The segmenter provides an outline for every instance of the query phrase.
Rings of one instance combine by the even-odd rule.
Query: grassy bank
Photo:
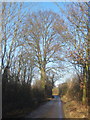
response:
[[[70,99],[67,95],[63,95],[65,96],[61,97],[61,99],[63,103],[63,107],[65,118],[88,118],[88,106],[86,105],[82,105],[82,103],[73,99]]]

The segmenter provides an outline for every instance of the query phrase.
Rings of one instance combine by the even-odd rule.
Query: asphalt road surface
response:
[[[28,118],[63,118],[63,113],[62,104],[60,100],[59,96],[54,96],[54,99],[48,102],[43,105],[42,105],[34,111],[25,117]]]

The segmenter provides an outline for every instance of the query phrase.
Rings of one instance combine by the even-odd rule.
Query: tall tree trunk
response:
[[[41,87],[45,89],[45,85],[46,77],[45,69],[43,68],[41,68],[40,72],[41,70],[41,84],[42,86]]]
[[[84,77],[83,84],[83,90],[82,103],[85,104],[86,104],[87,94],[87,89],[86,91],[87,86],[86,88],[87,80],[87,76],[86,65],[83,69],[83,79]]]
[[[88,112],[89,110],[88,117],[89,119],[90,117],[90,0],[88,3],[88,76],[87,87],[88,91],[87,89],[88,99],[88,103],[89,108]]]
[[[42,89],[44,93],[43,92],[45,98],[47,96],[46,93],[46,75],[45,68],[42,67],[40,70],[41,72],[41,89]]]

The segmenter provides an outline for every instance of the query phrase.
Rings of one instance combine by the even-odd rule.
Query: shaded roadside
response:
[[[52,99],[47,99],[43,100],[43,101],[39,103],[33,104],[33,107],[28,106],[27,108],[20,109],[14,110],[10,112],[7,113],[5,117],[6,118],[23,118],[28,114],[29,114],[40,106],[45,104],[51,100]]]

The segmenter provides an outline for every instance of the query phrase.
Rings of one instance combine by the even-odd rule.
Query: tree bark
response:
[[[87,88],[86,90],[87,86],[86,83],[87,85],[87,75],[86,64],[85,67],[83,69],[83,78],[84,76],[83,85],[83,90],[82,103],[85,104],[86,104],[87,94]]]
[[[42,68],[40,69],[41,73],[41,86],[44,90],[45,88],[46,75],[45,68]]]

